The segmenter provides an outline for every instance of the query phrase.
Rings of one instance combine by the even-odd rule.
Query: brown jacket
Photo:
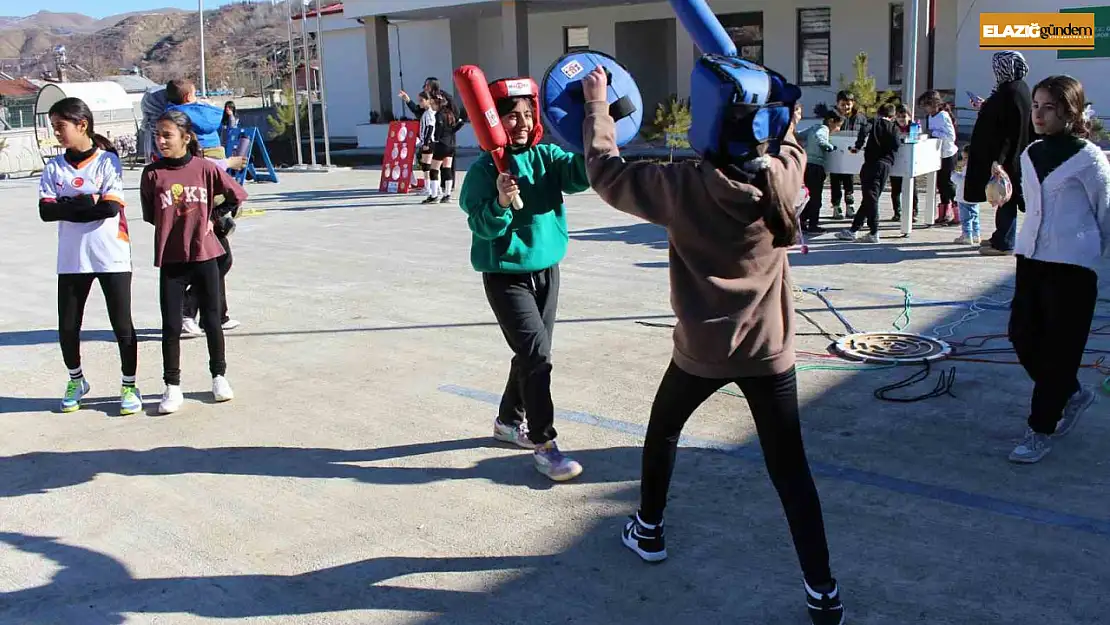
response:
[[[629,163],[620,158],[615,142],[615,125],[604,102],[588,102],[584,133],[588,173],[591,184],[603,200],[618,209],[664,227],[668,230],[671,302],[678,320],[674,334],[674,360],[682,370],[698,376],[717,379],[766,376],[788,371],[795,363],[793,295],[786,248],[773,248],[772,236],[762,217],[769,203],[781,203],[792,211],[804,178],[805,152],[795,141],[785,141],[779,155],[771,159],[767,189],[734,181],[707,162],[661,165],[644,162]]]

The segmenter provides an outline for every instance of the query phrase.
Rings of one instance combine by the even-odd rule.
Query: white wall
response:
[[[1076,8],[1091,6],[1105,6],[1110,4],[1107,0],[979,0],[958,0],[960,18],[968,15],[958,39],[959,70],[957,80],[957,95],[966,101],[965,91],[969,90],[984,97],[990,93],[996,83],[991,67],[991,58],[994,50],[979,50],[979,12],[1054,12],[1057,7]],[[1098,115],[1110,114],[1110,59],[1071,59],[1057,60],[1057,51],[1022,50],[1030,66],[1030,73],[1027,79],[1031,87],[1040,80],[1050,75],[1061,74],[1072,75],[1083,83],[1088,100],[1093,102]]]
[[[325,75],[324,80],[327,93],[329,135],[333,137],[356,137],[356,125],[369,122],[370,100],[364,27],[353,20],[346,20],[354,26],[337,29],[329,29],[324,31]]]
[[[436,76],[448,91],[455,91],[451,86],[453,66],[450,51],[450,24],[448,20],[398,22],[396,26],[389,26],[391,73],[395,90],[404,89],[415,99],[427,77]],[[407,110],[399,98],[393,97],[393,115],[399,116]],[[398,40],[400,45],[398,54]],[[403,70],[403,83],[401,76]]]

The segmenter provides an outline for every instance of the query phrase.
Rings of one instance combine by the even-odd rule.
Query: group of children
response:
[[[843,126],[843,111],[829,114],[803,151],[790,124],[773,151],[762,145],[745,152],[704,150],[702,161],[665,165],[621,159],[607,97],[605,71],[598,67],[583,80],[585,155],[542,143],[538,87],[523,95],[517,78],[511,95],[496,100],[497,112],[510,140],[511,173],[499,173],[489,154],[482,154],[468,172],[459,199],[472,235],[471,264],[480,273],[488,303],[513,354],[499,412],[493,424],[493,437],[533,451],[535,469],[557,482],[575,478],[584,468],[558,448],[551,391],[552,343],[560,285],[560,266],[569,245],[564,195],[593,188],[606,204],[668,229],[671,300],[677,318],[673,354],[652,404],[643,453],[640,507],[620,533],[623,544],[649,563],[666,559],[663,516],[682,428],[699,406],[724,384],[738,384],[750,407],[769,474],[784,509],[802,571],[808,612],[814,625],[844,624],[844,608],[832,573],[820,502],[803,446],[795,364],[793,295],[787,251],[799,234],[794,207],[804,179],[815,189],[821,153],[829,151],[828,134]],[[1033,124],[1043,137],[1022,156],[1028,211],[1018,244],[1017,283],[1009,337],[1035,384],[1028,434],[1010,456],[1016,462],[1037,462],[1095,400],[1092,392],[1078,385],[1077,375],[1097,297],[1096,263],[1110,255],[1110,166],[1101,150],[1086,140],[1083,88],[1073,78],[1052,76],[1035,88]],[[135,381],[137,363],[135,334],[130,316],[130,248],[119,161],[95,133],[88,107],[71,97],[50,108],[50,120],[66,154],[49,162],[41,182],[40,211],[45,221],[59,221],[59,325],[63,356],[71,377],[61,409],[74,411],[89,388],[81,372],[78,337],[84,301],[94,278],[104,288],[123,363],[121,412],[134,413],[143,405]],[[180,310],[186,284],[198,288],[206,326],[215,400],[231,399],[218,312],[220,242],[216,233],[228,230],[245,193],[221,168],[204,159],[188,116],[171,110],[157,121],[157,140],[162,159],[143,170],[140,194],[144,220],[154,225],[155,265],[159,267],[165,389],[159,411],[172,412],[181,405],[179,357]],[[901,141],[893,107],[885,105],[854,148],[864,150],[863,202],[844,238],[856,239],[863,225],[877,233],[877,200]],[[800,226],[812,231],[819,202],[806,205]],[[960,200],[958,186],[944,182],[941,204]],[[923,104],[934,118],[940,109],[928,98]],[[513,208],[519,194],[524,208]]]
[[[819,223],[828,154],[836,149],[829,136],[843,130],[856,131],[857,139],[850,152],[864,151],[864,164],[860,173],[863,201],[859,214],[854,209],[851,174],[831,174],[830,181],[834,220],[846,216],[840,205],[842,197],[847,205],[847,217],[854,220],[851,227],[836,234],[840,240],[878,243],[878,199],[889,181],[894,212],[891,221],[901,221],[903,178],[890,173],[901,145],[908,141],[913,121],[911,109],[904,105],[881,104],[875,119],[868,122],[856,111],[855,98],[850,92],[842,91],[838,93],[837,108],[826,112],[821,122],[798,134],[806,147],[807,161],[805,184],[809,197],[800,218],[803,231],[810,236],[826,233]],[[963,177],[961,163],[966,162],[966,146],[963,159],[959,159],[955,126],[950,109],[937,90],[929,90],[919,98],[918,103],[928,115],[925,127],[929,135],[940,140],[941,167],[937,174],[937,188],[940,198],[935,226],[963,226],[962,235],[955,240],[956,244],[978,245],[980,241],[978,204],[963,201],[960,187]],[[913,195],[913,218],[917,218],[919,211],[916,189]],[[868,232],[860,233],[866,223]]]
[[[109,141],[95,133],[93,115],[83,100],[67,97],[54,104],[47,113],[55,135],[65,152],[47,163],[40,179],[39,208],[42,221],[58,221],[58,286],[59,338],[69,378],[61,404],[62,412],[76,411],[90,388],[81,366],[79,336],[85,305],[93,280],[101,284],[122,359],[120,414],[129,415],[142,410],[142,395],[136,385],[137,341],[131,314],[132,257],[120,161]],[[142,171],[140,193],[143,220],[154,226],[155,264],[159,271],[164,390],[157,410],[164,415],[178,411],[184,401],[180,377],[180,341],[188,291],[195,300],[208,344],[213,397],[219,403],[235,396],[227,379],[222,321],[226,310],[221,261],[227,254],[224,241],[234,228],[234,218],[248,194],[218,165],[207,159],[189,116],[179,108],[166,111],[158,119],[153,135],[160,158]]]

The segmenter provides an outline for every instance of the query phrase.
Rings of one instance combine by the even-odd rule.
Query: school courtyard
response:
[[[779,503],[763,468],[746,403],[734,394],[719,393],[698,412],[686,430],[667,514],[669,561],[647,566],[620,544],[618,530],[637,504],[642,436],[653,394],[671,353],[665,233],[604,206],[592,192],[567,198],[572,246],[566,261],[554,350],[558,440],[586,469],[577,481],[555,485],[533,470],[529,453],[491,441],[491,427],[510,357],[468,259],[469,233],[458,205],[418,206],[419,196],[379,195],[376,170],[325,173],[283,173],[279,184],[250,184],[251,206],[266,212],[239,220],[229,284],[230,312],[243,326],[227,334],[229,376],[237,395],[231,404],[212,405],[203,338],[183,343],[184,410],[172,416],[152,416],[161,390],[160,320],[150,226],[139,221],[138,170],[126,174],[135,266],[133,311],[141,342],[139,380],[151,414],[118,418],[119,361],[100,294],[94,286],[84,321],[83,365],[93,390],[83,411],[63,415],[56,410],[66,377],[56,340],[55,228],[35,217],[36,180],[0,181],[6,220],[0,244],[0,624],[239,623],[504,625],[545,624],[806,624],[800,573]],[[1110,572],[1110,398],[1105,396],[1038,466],[1014,466],[1005,459],[1022,432],[1031,385],[1019,366],[962,361],[938,362],[925,382],[888,393],[903,398],[927,393],[954,367],[951,394],[912,403],[880,401],[874,390],[906,379],[921,367],[859,368],[822,355],[846,326],[812,293],[797,294],[803,428],[823,503],[833,562],[851,623],[874,625],[1105,624],[1104,586]],[[956,229],[934,227],[872,247],[840,243],[826,235],[792,258],[796,285],[816,288],[859,331],[884,331],[908,321],[907,331],[965,338],[1005,332],[1014,261],[951,245]],[[1095,328],[1110,323],[1110,281],[1104,279]],[[1089,348],[1110,351],[1110,336],[1094,336]],[[978,360],[1014,361],[1012,353],[978,354]],[[1083,381],[1097,385],[1107,376],[1085,368]],[[1005,338],[988,340],[982,349],[1008,348]]]

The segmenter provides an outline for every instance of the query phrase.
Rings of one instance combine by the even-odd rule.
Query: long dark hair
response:
[[[202,156],[203,152],[199,145],[197,137],[193,130],[191,122],[187,115],[179,111],[167,111],[158,118],[157,122],[168,121],[176,125],[183,134],[188,136],[188,142],[186,148],[186,152],[194,156]]]
[[[1087,104],[1086,100],[1085,91],[1081,83],[1073,77],[1065,75],[1056,75],[1044,79],[1035,85],[1033,92],[1034,96],[1038,90],[1046,90],[1055,101],[1058,115],[1069,121],[1068,133],[1078,137],[1088,138],[1090,134],[1090,122],[1083,119],[1083,114]]]
[[[234,101],[230,101],[225,102],[223,116],[221,122],[221,126],[229,126],[230,121],[230,117],[237,115],[237,109]],[[230,107],[230,113],[227,111]]]
[[[455,126],[457,119],[457,115],[449,104],[442,91],[435,95],[435,99],[439,107],[439,111],[442,115],[444,121],[449,128]]]
[[[48,112],[48,117],[57,117],[77,125],[83,122],[87,124],[86,131],[87,136],[91,139],[95,147],[108,152],[117,153],[116,148],[110,140],[103,136],[95,133],[93,116],[91,111],[84,101],[75,97],[67,97],[58,101],[51,106]]]
[[[951,110],[949,105],[937,90],[928,90],[921,95],[918,99],[918,103],[923,106],[935,106],[938,108],[938,112],[947,112],[951,116]]]

